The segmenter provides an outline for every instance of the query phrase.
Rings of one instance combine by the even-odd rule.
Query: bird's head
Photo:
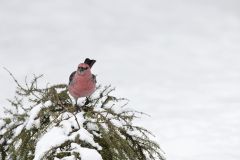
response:
[[[91,74],[91,70],[90,70],[93,65],[96,61],[97,60],[93,60],[92,58],[92,60],[88,58],[86,58],[84,62],[84,63],[79,64],[77,71],[78,74],[82,75],[87,74]]]
[[[88,64],[82,63],[78,65],[77,73],[81,75],[88,73],[90,73],[90,66]]]

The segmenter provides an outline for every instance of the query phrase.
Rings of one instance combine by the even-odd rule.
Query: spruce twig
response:
[[[67,84],[61,84],[49,86],[45,88],[38,88],[38,81],[42,76],[34,76],[30,84],[25,77],[24,87],[19,83],[12,73],[5,68],[13,79],[17,86],[16,96],[13,100],[9,100],[10,104],[16,110],[6,109],[8,116],[4,118],[0,119],[3,123],[0,127],[0,159],[4,160],[13,159],[26,159],[30,160],[34,158],[37,146],[42,137],[46,135],[50,131],[55,128],[62,129],[66,123],[71,125],[69,131],[66,136],[70,138],[60,144],[56,145],[49,149],[43,154],[41,159],[53,160],[54,158],[63,159],[71,156],[75,159],[81,159],[81,155],[76,146],[95,150],[100,154],[103,160],[164,160],[163,153],[157,143],[151,139],[152,133],[143,127],[132,124],[134,119],[143,115],[144,113],[132,110],[127,110],[123,108],[129,103],[127,99],[115,97],[111,94],[115,89],[110,86],[100,87],[99,86],[94,96],[90,98],[89,103],[82,106],[81,115],[75,108],[67,92]],[[92,136],[94,142],[81,138],[81,130]],[[32,112],[37,109],[39,112]],[[28,101],[28,103],[23,103],[23,101]],[[36,114],[32,119],[33,113]],[[79,118],[84,120],[79,121]]]

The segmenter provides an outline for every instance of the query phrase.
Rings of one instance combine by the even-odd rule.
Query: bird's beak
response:
[[[84,70],[84,68],[80,67],[79,69],[78,67],[78,70],[81,74]]]

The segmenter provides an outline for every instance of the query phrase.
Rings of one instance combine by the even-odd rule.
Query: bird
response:
[[[70,74],[69,79],[68,90],[70,94],[75,100],[75,106],[77,106],[77,102],[78,98],[85,97],[87,97],[87,99],[88,101],[88,97],[93,94],[95,92],[96,88],[96,83],[97,83],[95,75],[91,73],[91,69],[94,64],[97,61],[92,59],[86,58],[84,62],[79,64],[76,71],[75,71]]]

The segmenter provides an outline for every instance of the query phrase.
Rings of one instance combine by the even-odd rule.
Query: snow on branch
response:
[[[12,159],[45,160],[90,160],[88,159],[100,160],[164,160],[164,155],[158,144],[151,139],[152,134],[147,129],[132,124],[134,119],[140,117],[142,113],[130,109],[126,107],[128,102],[126,99],[116,97],[110,94],[115,90],[111,86],[99,87],[95,93],[90,98],[90,100],[85,100],[83,105],[79,106],[81,111],[77,110],[72,100],[69,96],[66,84],[59,84],[44,88],[38,88],[37,82],[41,76],[35,76],[30,83],[26,82],[23,86],[18,82],[14,76],[10,73],[17,85],[16,95],[14,99],[9,101],[11,106],[6,109],[6,115],[0,119],[0,159],[5,160]]]

